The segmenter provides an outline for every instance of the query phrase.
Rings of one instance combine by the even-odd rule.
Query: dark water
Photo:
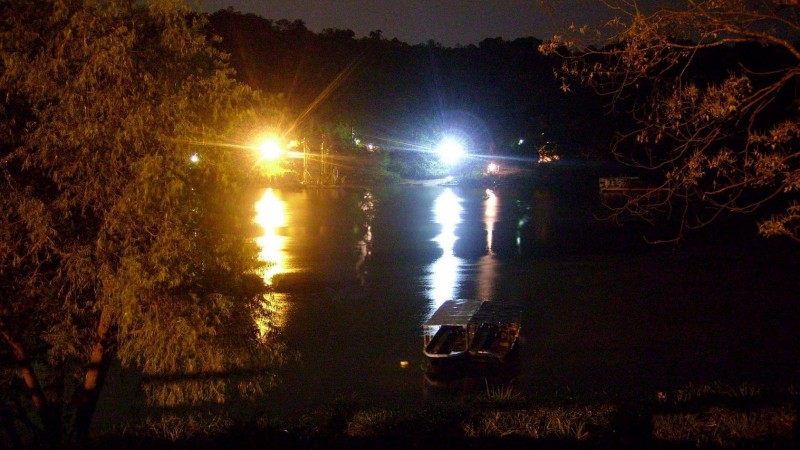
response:
[[[265,401],[264,409],[288,414],[343,399],[354,399],[382,406],[420,404],[431,398],[459,395],[485,388],[485,382],[510,384],[526,394],[545,394],[568,391],[618,393],[669,389],[710,382],[790,383],[800,380],[800,295],[797,258],[732,234],[724,238],[712,233],[678,248],[644,244],[637,228],[596,222],[600,200],[591,192],[539,189],[479,189],[408,186],[377,190],[270,190],[266,192],[265,255],[278,262],[268,275],[285,306],[283,339],[303,357],[281,371],[282,384]],[[522,337],[517,363],[501,374],[473,374],[445,382],[425,377],[420,326],[444,300],[455,298],[511,299],[524,307]]]

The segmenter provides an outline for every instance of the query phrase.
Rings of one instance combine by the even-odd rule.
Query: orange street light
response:
[[[272,136],[263,139],[256,148],[258,152],[259,160],[264,161],[277,161],[283,154],[283,149],[281,144],[277,138]]]

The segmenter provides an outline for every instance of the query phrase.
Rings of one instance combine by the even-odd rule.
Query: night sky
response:
[[[382,30],[384,38],[396,38],[410,44],[424,43],[432,39],[446,46],[477,44],[483,39],[501,37],[508,40],[530,36],[546,39],[573,23],[577,25],[596,25],[601,14],[607,17],[608,13],[593,0],[560,0],[556,2],[531,0],[290,0],[202,0],[201,10],[211,12],[231,6],[236,10],[245,13],[252,13],[267,19],[302,20],[311,31],[319,32],[326,28],[351,29],[360,37],[367,36],[372,30]],[[542,3],[552,6],[546,8]]]

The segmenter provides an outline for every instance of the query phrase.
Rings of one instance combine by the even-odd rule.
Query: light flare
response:
[[[277,138],[273,137],[263,138],[256,148],[258,152],[259,160],[264,161],[270,161],[270,162],[278,160],[283,155],[283,150],[281,145]]]
[[[456,139],[451,137],[447,137],[437,146],[436,151],[439,155],[440,159],[446,164],[454,164],[460,160],[465,154],[463,143]]]

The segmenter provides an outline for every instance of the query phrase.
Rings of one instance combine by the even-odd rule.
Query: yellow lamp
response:
[[[280,158],[282,154],[282,150],[281,146],[279,142],[276,138],[265,138],[257,147],[259,154],[259,159],[266,161],[274,161]]]

